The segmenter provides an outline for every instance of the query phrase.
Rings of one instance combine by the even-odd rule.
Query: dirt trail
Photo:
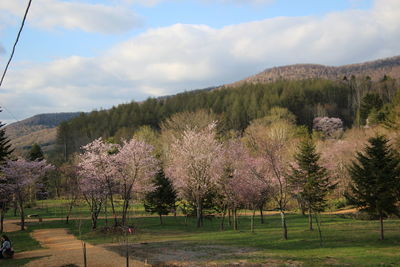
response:
[[[25,266],[32,267],[46,266],[47,267],[58,267],[68,265],[84,266],[82,243],[72,235],[68,233],[66,229],[43,229],[33,231],[32,236],[34,238],[40,242],[42,246],[49,249],[45,249],[16,253],[14,257],[17,259],[39,257],[44,257],[39,259],[31,261]],[[89,267],[93,266],[98,267],[111,267],[126,266],[126,258],[108,250],[101,246],[93,246],[87,243],[87,264]],[[145,266],[144,263],[130,259],[131,266]]]

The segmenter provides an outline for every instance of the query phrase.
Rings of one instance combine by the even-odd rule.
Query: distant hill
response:
[[[400,78],[400,56],[397,56],[388,58],[356,64],[337,66],[338,67],[313,64],[298,64],[271,68],[267,69],[262,72],[244,79],[240,81],[225,85],[224,87],[236,87],[246,83],[250,83],[254,84],[275,82],[281,80],[293,80],[316,79],[341,80],[345,77],[349,79],[353,75],[357,77],[362,76],[369,76],[373,81],[377,81],[381,79],[386,75],[387,75],[393,78]]]
[[[39,114],[21,121],[16,122],[10,124],[5,127],[7,136],[10,138],[13,145],[16,149],[16,151],[19,155],[30,148],[32,144],[37,143],[41,146],[44,151],[50,151],[56,140],[57,126],[62,122],[73,118],[79,116],[80,112],[75,112],[73,113],[59,113]]]

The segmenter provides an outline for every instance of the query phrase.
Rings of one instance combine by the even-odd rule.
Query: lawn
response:
[[[203,228],[199,229],[195,227],[195,221],[190,218],[186,226],[183,217],[166,217],[164,225],[160,225],[157,217],[139,217],[130,219],[130,224],[136,228],[136,234],[129,237],[131,245],[131,255],[142,260],[147,260],[151,263],[172,262],[195,262],[200,265],[210,262],[221,264],[231,262],[264,263],[268,265],[339,266],[347,265],[352,266],[397,266],[400,261],[400,220],[395,219],[385,221],[386,240],[379,241],[379,226],[378,221],[364,221],[341,217],[337,215],[323,215],[322,220],[322,232],[324,241],[321,247],[317,231],[309,231],[307,225],[307,218],[300,215],[293,214],[288,216],[288,228],[289,240],[281,240],[280,216],[267,216],[263,225],[257,219],[255,233],[250,233],[250,218],[244,216],[240,218],[238,231],[228,230],[220,231],[218,219],[206,220]],[[89,220],[74,220],[68,225],[59,221],[29,224],[29,231],[40,228],[57,228],[62,227],[69,228],[71,233],[88,242],[95,244],[105,244],[114,243],[109,248],[124,254],[125,248],[122,244],[123,237],[117,234],[110,234],[100,230],[92,232]],[[18,250],[18,240],[26,238],[25,233],[9,235],[16,240],[15,245]],[[20,245],[20,249],[28,249],[29,245]],[[99,227],[103,227],[105,223],[104,219],[100,221]]]

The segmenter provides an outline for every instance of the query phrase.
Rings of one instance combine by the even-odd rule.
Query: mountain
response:
[[[66,121],[79,116],[80,112],[75,112],[73,113],[59,113],[39,114],[21,121],[16,122],[10,124],[5,127],[7,136],[9,137],[18,154],[23,154],[25,150],[29,150],[33,143],[38,143],[44,151],[49,151],[55,143],[56,139],[57,130],[57,126],[64,121]]]
[[[356,64],[337,66],[329,66],[313,64],[299,64],[269,68],[257,74],[244,79],[240,81],[225,85],[224,87],[236,87],[246,83],[256,84],[263,83],[261,84],[275,82],[281,80],[293,80],[316,79],[341,80],[345,77],[349,79],[353,75],[357,77],[364,77],[369,76],[373,82],[382,79],[386,75],[396,79],[400,77],[400,56],[396,56],[388,58]]]

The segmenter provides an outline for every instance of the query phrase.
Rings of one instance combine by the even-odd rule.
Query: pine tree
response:
[[[389,141],[383,136],[378,136],[369,139],[369,145],[367,145],[363,153],[357,152],[356,161],[353,161],[349,168],[349,172],[352,182],[350,186],[351,192],[345,195],[351,204],[353,204],[372,215],[379,216],[380,222],[380,239],[384,240],[383,218],[391,214],[395,214],[399,211],[396,206],[397,196],[396,196],[400,180],[400,161],[395,154],[388,143]]]
[[[173,188],[171,183],[165,176],[162,168],[155,176],[153,182],[156,187],[154,191],[148,193],[145,198],[144,206],[146,211],[149,212],[158,214],[160,219],[160,223],[163,224],[162,215],[168,215],[171,210],[175,208],[176,197],[176,193]]]
[[[33,144],[28,154],[28,159],[31,161],[40,161],[44,159],[43,151],[42,150],[40,146],[36,143],[34,144]]]
[[[36,199],[38,200],[42,200],[47,199],[49,192],[49,178],[48,174],[41,177],[40,176],[40,180],[36,189]],[[32,146],[28,153],[27,157],[29,161],[40,161],[44,160],[44,155],[42,150],[40,146],[36,143],[32,145]],[[33,194],[31,197],[33,202]]]
[[[4,127],[6,125],[0,122],[0,166],[4,165],[6,161],[10,156],[13,151],[10,141],[6,135],[6,133]],[[7,189],[6,185],[6,181],[5,179],[1,179],[1,174],[0,177],[0,233],[3,232],[3,222],[5,214],[6,210],[7,212],[10,197],[10,193]]]
[[[321,156],[316,151],[313,141],[309,137],[300,143],[298,152],[295,156],[296,166],[291,165],[291,173],[288,178],[289,182],[296,193],[306,205],[309,213],[309,224],[310,230],[313,230],[312,221],[312,213],[316,215],[320,212],[323,211],[326,205],[326,196],[329,191],[333,189],[336,186],[330,182],[328,172],[324,167],[320,166],[318,162]],[[315,219],[317,220],[317,215]]]
[[[0,164],[3,164],[11,154],[14,151],[12,150],[10,141],[6,135],[6,132],[4,128],[5,124],[4,124],[0,122]],[[0,111],[1,113],[1,109]]]

